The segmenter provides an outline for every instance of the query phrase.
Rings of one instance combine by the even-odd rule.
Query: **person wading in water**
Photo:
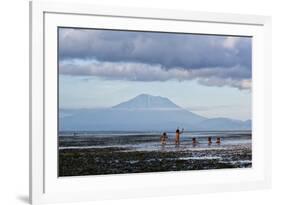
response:
[[[160,138],[160,141],[162,145],[165,145],[167,141],[167,139],[168,137],[166,132],[164,132]]]
[[[176,130],[176,135],[175,144],[178,145],[180,144],[180,134],[182,134],[184,130],[183,128],[182,131],[179,131],[179,129]]]

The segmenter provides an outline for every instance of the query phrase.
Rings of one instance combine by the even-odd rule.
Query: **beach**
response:
[[[59,165],[59,176],[73,176],[94,175],[157,172],[177,171],[198,170],[235,168],[250,168],[252,164],[251,131],[221,131],[219,132],[212,131],[208,132],[191,132],[182,134],[180,145],[175,145],[173,132],[168,133],[167,145],[160,145],[160,133],[139,133],[135,132],[131,133],[99,133],[83,132],[79,133],[69,132],[60,133],[59,140],[59,157],[58,161]],[[221,137],[221,143],[217,145],[215,136]],[[207,138],[212,136],[212,143],[208,145]],[[198,143],[192,144],[192,138],[196,138]]]

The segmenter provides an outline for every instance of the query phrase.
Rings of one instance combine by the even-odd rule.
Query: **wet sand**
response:
[[[95,175],[111,174],[134,173],[155,172],[178,171],[215,169],[234,168],[250,168],[252,165],[252,153],[251,144],[222,146],[218,145],[212,145],[206,148],[203,148],[199,146],[185,145],[176,146],[172,144],[163,146],[159,145],[154,150],[145,150],[131,149],[127,147],[110,146],[108,147],[99,147],[84,149],[77,148],[59,149],[59,176],[72,176]]]

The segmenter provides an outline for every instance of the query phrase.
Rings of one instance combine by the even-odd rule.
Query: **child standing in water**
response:
[[[195,137],[193,137],[192,140],[192,144],[195,145],[197,144],[197,141]]]
[[[210,137],[208,137],[208,145],[211,145],[212,143],[212,138]]]
[[[180,132],[178,128],[176,131],[176,135],[175,144],[178,145],[180,144],[180,134],[182,134],[184,130],[183,128],[181,132]]]
[[[217,137],[216,143],[219,144],[221,143],[221,138],[219,137]]]
[[[168,137],[167,136],[166,132],[164,132],[160,138],[160,141],[162,145],[165,145]]]

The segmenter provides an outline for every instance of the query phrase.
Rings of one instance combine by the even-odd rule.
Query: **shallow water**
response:
[[[72,132],[68,132],[60,133],[59,142],[59,150],[68,149],[83,149],[102,148],[115,147],[126,148],[128,152],[129,150],[146,151],[175,151],[179,150],[181,151],[186,149],[190,150],[215,149],[232,149],[232,146],[251,146],[252,139],[251,138],[251,131],[211,131],[209,132],[205,131],[203,132],[199,131],[197,132],[186,132],[181,134],[180,141],[180,145],[175,145],[174,142],[175,138],[173,133],[167,133],[168,137],[167,143],[164,145],[160,145],[160,133],[146,132],[148,133],[140,132],[134,132],[136,133],[129,132],[125,132],[121,133],[117,132],[102,133],[94,132],[78,132],[74,133]],[[207,138],[212,136],[212,144],[208,144]],[[192,145],[192,138],[196,137],[197,143]],[[221,143],[219,144],[216,143],[216,138],[221,137]]]

